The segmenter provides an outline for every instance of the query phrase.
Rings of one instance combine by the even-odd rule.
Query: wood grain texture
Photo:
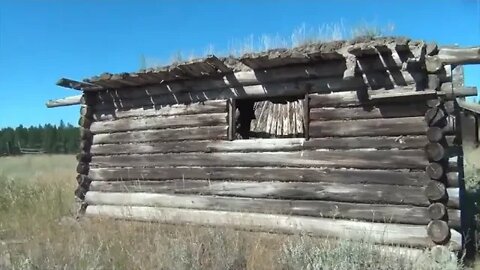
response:
[[[131,131],[157,129],[169,129],[191,127],[227,125],[227,113],[211,113],[209,114],[203,114],[185,115],[171,116],[151,117],[135,118],[121,119],[109,121],[93,122],[90,127],[90,130],[95,134],[114,132]]]
[[[283,215],[279,215],[252,213],[241,213],[222,211],[196,210],[172,208],[138,207],[110,206],[89,206],[86,210],[87,216],[98,216],[139,220],[176,224],[190,224],[208,226],[227,226],[239,229],[286,233],[300,233],[312,235],[356,239],[370,239],[376,243],[423,247],[429,247],[435,245],[428,236],[424,225],[411,225],[389,224],[328,219],[326,218],[298,217]],[[452,229],[449,247],[453,250],[461,250],[461,235]]]
[[[406,117],[403,118],[377,119],[373,121],[367,119],[363,120],[349,121],[312,121],[310,127],[310,135],[312,138],[317,137],[327,137],[338,136],[342,137],[357,136],[389,136],[412,135],[422,135],[426,133],[427,127],[422,117]]]
[[[264,152],[287,151],[312,150],[321,149],[392,149],[423,149],[428,142],[425,136],[398,136],[396,137],[370,137],[318,138],[307,140],[300,138],[262,139],[255,139],[228,141],[193,141],[171,142],[132,143],[128,144],[98,144],[92,145],[91,153],[95,155],[139,154],[160,153],[202,152]]]
[[[419,187],[367,184],[351,184],[325,183],[319,182],[313,183],[289,182],[254,182],[191,180],[185,180],[154,181],[92,181],[90,188],[91,191],[113,192],[142,192],[176,194],[187,194],[212,195],[238,197],[257,198],[292,199],[297,200],[316,200],[361,203],[394,204],[404,204],[420,206],[429,206],[430,203],[424,193],[424,189]]]
[[[424,103],[415,103],[411,104],[395,104],[371,106],[346,108],[335,108],[331,107],[323,108],[312,108],[310,111],[310,116],[311,120],[346,120],[365,119],[388,118],[423,116],[428,109],[428,106]]]
[[[93,156],[91,164],[95,167],[125,167],[134,165],[137,166],[149,166],[151,167],[160,165],[164,166],[207,166],[244,167],[266,167],[270,166],[285,167],[320,167],[372,169],[423,169],[428,163],[423,150],[384,150],[370,151],[366,150],[344,151],[316,151],[282,152],[244,153],[192,153],[135,155],[97,156]]]
[[[259,168],[241,167],[196,167],[142,168],[135,167],[131,168],[91,168],[88,176],[94,180],[103,181],[153,180],[187,179],[192,180],[226,180],[249,181],[275,181],[298,182],[325,182],[351,184],[384,184],[404,186],[425,186],[429,179],[423,171],[415,172],[411,172],[407,170],[394,171],[390,170],[361,170],[343,169],[285,168],[263,167]]]
[[[165,141],[197,140],[219,140],[227,138],[227,126],[211,126],[207,127],[199,127],[175,129],[153,130],[126,132],[122,132],[107,134],[97,134],[93,136],[93,144],[118,143],[146,142]]]
[[[147,206],[157,207],[180,208],[243,212],[250,212],[293,215],[303,216],[326,217],[345,219],[355,219],[373,222],[415,224],[422,224],[427,225],[430,220],[428,208],[412,206],[380,205],[373,204],[351,203],[322,201],[261,199],[208,196],[177,195],[149,193],[131,193],[101,192],[91,191],[86,194],[85,201],[90,205]],[[449,224],[454,228],[458,228],[460,224],[459,216],[460,218],[459,210],[451,210],[449,214],[452,218]]]

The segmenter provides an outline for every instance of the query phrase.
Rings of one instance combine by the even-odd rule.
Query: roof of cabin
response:
[[[313,43],[288,49],[284,48],[245,54],[239,57],[217,57],[209,54],[207,57],[184,62],[174,63],[158,68],[151,68],[137,72],[113,74],[105,73],[85,79],[81,82],[63,78],[58,81],[56,85],[83,91],[95,91],[116,88],[135,87],[173,81],[177,81],[213,77],[220,77],[232,72],[258,70],[297,64],[307,64],[329,60],[342,59],[366,55],[374,55],[380,53],[390,53],[394,50],[399,51],[413,51],[412,57],[417,57],[417,53],[426,47],[430,50],[437,50],[436,45],[428,46],[422,41],[416,41],[403,37],[383,37],[379,38],[360,38],[344,41],[337,41],[318,43]]]

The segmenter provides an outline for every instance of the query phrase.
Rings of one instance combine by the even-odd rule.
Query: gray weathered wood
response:
[[[227,103],[228,109],[228,140],[230,140],[230,141],[234,140],[236,132],[236,112],[237,108],[236,107],[236,103],[235,99],[229,99]]]
[[[447,222],[440,220],[431,220],[427,227],[427,231],[429,236],[432,240],[434,242],[438,244],[443,244],[447,243],[450,237],[450,229]]]
[[[164,153],[199,152],[264,152],[287,151],[312,150],[321,149],[360,149],[364,148],[377,149],[422,149],[429,142],[425,136],[399,136],[395,137],[372,137],[318,138],[307,140],[300,138],[262,139],[255,139],[228,141],[189,141],[173,142],[114,144],[96,144],[92,146],[91,152],[96,155],[133,154]]]
[[[346,108],[335,108],[331,107],[317,108],[312,108],[310,111],[310,116],[311,120],[345,120],[364,119],[387,118],[404,117],[423,116],[428,109],[428,106],[424,103],[412,103],[408,104],[383,104],[375,106],[356,107]]]
[[[135,206],[147,206],[177,208],[199,209],[223,211],[250,212],[306,216],[340,218],[343,219],[356,219],[374,222],[415,224],[423,224],[427,225],[430,220],[429,216],[430,208],[411,206],[384,205],[370,204],[321,201],[300,200],[255,199],[249,198],[238,198],[211,196],[179,195],[148,193],[135,193],[101,192],[91,191],[86,194],[85,202],[90,205],[112,205]],[[459,216],[459,210],[450,210],[452,218],[449,224],[454,228],[458,228],[460,223]]]
[[[100,156],[93,156],[91,164],[97,167],[116,167],[133,166],[157,166],[160,164],[163,166],[193,166],[262,167],[272,166],[287,167],[325,167],[342,168],[346,167],[368,169],[424,169],[428,163],[423,150],[382,150],[370,151],[366,150],[340,151],[312,151],[257,153],[192,153],[168,154],[130,155]]]
[[[437,55],[431,56],[426,56],[426,63],[427,71],[434,72],[440,69],[443,65],[450,64],[456,65],[471,64],[480,64],[480,47],[473,47],[471,48],[441,48]]]
[[[425,147],[425,151],[427,156],[430,161],[435,161],[437,162],[442,160],[443,159],[447,158],[447,152],[443,146],[439,143],[428,143]]]
[[[92,181],[90,185],[90,191],[115,192],[146,192],[155,193],[212,195],[238,197],[255,198],[295,199],[300,200],[316,200],[361,203],[394,204],[398,205],[403,204],[421,206],[429,206],[430,203],[424,193],[426,189],[413,186],[402,186],[371,184],[345,184],[317,182],[313,183],[291,182],[264,182],[189,180],[179,179],[181,180],[155,181]]]
[[[252,167],[184,167],[144,168],[135,167],[131,168],[90,168],[89,177],[98,181],[117,181],[140,180],[169,180],[173,179],[206,180],[226,180],[249,181],[275,181],[298,182],[326,182],[350,184],[377,184],[417,186],[425,186],[429,179],[423,171],[414,172],[401,170],[397,171],[387,170],[366,170],[311,168],[298,168],[262,167],[258,168]]]
[[[122,132],[107,134],[97,134],[93,136],[93,144],[115,143],[142,142],[167,141],[196,140],[204,140],[227,139],[227,126],[212,126],[210,127],[199,127],[175,129],[153,130],[126,132]]]
[[[223,211],[193,210],[173,208],[138,207],[108,206],[89,206],[86,210],[87,216],[98,216],[150,221],[156,221],[175,224],[190,224],[208,226],[228,226],[239,229],[287,233],[298,233],[321,236],[357,239],[368,239],[376,243],[423,247],[434,245],[428,236],[424,225],[406,225],[363,222],[306,217],[296,217],[285,215],[279,215],[252,213],[240,213]],[[452,229],[452,236],[449,245],[452,250],[461,250],[461,235]]]
[[[367,120],[345,121],[312,121],[310,127],[310,137],[326,137],[339,136],[343,137],[348,136],[389,136],[412,135],[422,135],[426,133],[427,127],[422,117],[406,117],[402,118],[377,119],[374,121],[366,119]]]
[[[140,118],[132,118],[98,122],[93,122],[90,127],[90,130],[95,134],[114,132],[131,131],[157,129],[166,129],[190,127],[211,126],[223,125],[224,127],[227,123],[227,113],[211,113],[209,114],[179,115],[175,116],[148,117]]]
[[[186,115],[197,114],[220,113],[226,113],[227,109],[226,100],[210,100],[202,102],[183,105],[185,104],[178,104],[159,106],[144,107],[135,109],[125,110],[115,110],[112,106],[111,108],[96,112],[93,114],[93,118],[98,121],[111,120],[134,117],[159,117],[163,116]]]
[[[428,208],[428,217],[433,220],[441,220],[446,218],[447,216],[447,210],[446,206],[442,203],[432,203]]]
[[[82,96],[83,95],[77,95],[75,96],[71,96],[59,99],[51,100],[50,100],[46,102],[46,106],[47,108],[51,108],[65,106],[77,105],[80,104],[80,100]]]
[[[439,181],[431,180],[433,181],[428,182],[427,186],[425,188],[425,194],[428,199],[433,202],[436,202],[444,200],[448,197],[447,192],[445,185]]]

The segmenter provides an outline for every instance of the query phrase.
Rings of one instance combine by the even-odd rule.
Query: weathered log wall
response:
[[[79,156],[79,187],[76,195],[86,202],[86,214],[178,223],[188,222],[203,225],[225,225],[271,231],[292,232],[302,231],[314,234],[340,236],[359,228],[371,231],[371,238],[383,243],[419,246],[447,245],[456,250],[461,249],[462,207],[461,189],[463,181],[462,153],[456,97],[472,95],[477,89],[465,87],[452,79],[452,66],[444,65],[431,69],[425,69],[425,57],[435,55],[439,50],[424,43],[407,43],[368,46],[311,56],[306,60],[299,56],[260,57],[246,56],[240,61],[249,68],[236,72],[222,71],[216,58],[172,68],[172,73],[140,73],[135,76],[108,76],[86,83],[76,83],[75,87],[86,88],[81,112],[82,152]],[[260,139],[239,140],[235,137],[238,99],[257,101],[293,96],[301,101],[304,138]],[[181,80],[182,75],[195,72],[195,78]],[[157,76],[166,76],[164,82],[150,83]],[[202,78],[201,72],[213,72],[211,77]],[[215,59],[216,72],[208,68]],[[337,229],[320,229],[339,225]]]

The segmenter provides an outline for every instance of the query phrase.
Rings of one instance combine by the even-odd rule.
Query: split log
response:
[[[249,181],[275,181],[298,182],[326,182],[344,184],[380,184],[406,186],[418,186],[422,187],[426,185],[429,179],[423,171],[416,172],[406,171],[378,170],[328,169],[301,168],[259,167],[261,168],[239,167],[183,167],[171,168],[167,167],[161,168],[90,168],[89,177],[97,181],[117,181],[140,180],[168,180],[175,179],[198,180],[226,180]]]
[[[424,116],[428,108],[425,103],[411,103],[409,104],[382,104],[374,106],[343,108],[331,108],[333,107],[313,108],[310,111],[310,120],[347,120],[364,119],[387,118]]]
[[[402,118],[398,118],[378,119],[374,121],[368,120],[344,121],[312,121],[310,125],[310,137],[327,137],[338,136],[342,137],[349,136],[389,136],[412,135],[421,135],[425,134],[427,127],[422,117],[406,117]]]
[[[167,129],[191,127],[227,125],[227,113],[217,113],[215,114],[206,114],[184,115],[173,116],[155,117],[112,120],[112,121],[93,122],[90,127],[90,130],[95,134],[114,132],[131,131],[155,129]]]
[[[355,219],[376,222],[427,225],[430,220],[427,213],[430,213],[430,208],[411,206],[381,205],[374,204],[352,203],[322,201],[261,199],[208,196],[174,195],[166,194],[144,193],[108,193],[102,192],[90,191],[86,194],[85,202],[89,205],[145,206],[210,210],[223,211],[248,212],[302,216],[325,217],[345,219]],[[451,226],[455,228],[460,225],[459,214],[459,210],[451,210],[454,219],[450,222]]]
[[[427,185],[425,189],[425,194],[428,199],[433,202],[443,201],[443,200],[447,199],[447,191],[445,186],[442,182],[431,180]]]
[[[120,119],[134,117],[149,117],[170,116],[181,115],[225,113],[227,112],[226,100],[210,100],[204,102],[188,104],[189,105],[179,104],[167,105],[156,107],[158,106],[152,106],[149,108],[141,108],[126,110],[115,110],[112,106],[111,108],[96,112],[93,116],[95,120],[99,121]]]
[[[78,95],[74,96],[71,96],[59,99],[51,100],[50,100],[46,103],[46,107],[49,108],[51,108],[65,106],[77,105],[80,104],[80,100],[82,95]]]
[[[433,220],[442,220],[446,218],[447,218],[447,210],[446,206],[442,203],[432,203],[428,208],[428,217]]]
[[[210,127],[203,127],[187,128],[175,129],[153,130],[126,132],[122,132],[107,134],[98,134],[93,137],[93,144],[114,143],[144,142],[165,141],[197,140],[219,140],[227,138],[227,126],[212,126]]]
[[[90,191],[113,192],[141,192],[175,194],[187,194],[208,195],[253,198],[287,199],[304,200],[315,200],[360,203],[389,204],[403,205],[403,204],[419,206],[429,206],[430,202],[424,194],[430,192],[427,185],[426,189],[413,186],[401,186],[370,184],[342,184],[317,182],[313,183],[293,182],[253,182],[193,180],[181,180],[155,181],[92,181],[90,185]]]
[[[288,233],[299,233],[312,235],[356,239],[368,239],[376,243],[423,247],[435,245],[427,236],[424,225],[410,225],[390,224],[337,220],[325,218],[299,217],[280,215],[245,213],[239,213],[222,211],[192,210],[172,208],[137,207],[107,206],[89,206],[86,210],[87,216],[99,216],[149,221],[156,221],[175,224],[190,224],[208,226],[229,226],[235,228],[249,230]],[[461,236],[458,232],[452,230],[449,245],[452,250],[458,250],[462,249]]]
[[[288,151],[310,150],[327,149],[337,150],[346,149],[377,149],[381,150],[392,149],[397,149],[401,150],[410,149],[423,149],[428,140],[425,136],[399,136],[397,137],[351,137],[317,138],[308,140],[301,138],[263,139],[236,140],[234,141],[188,141],[174,142],[142,143],[116,144],[96,144],[92,146],[90,152],[95,155],[139,154],[197,152],[265,152]]]
[[[440,220],[433,220],[428,224],[427,229],[428,236],[432,239],[432,241],[438,244],[443,244],[447,243],[450,238],[451,232],[450,234],[450,229],[447,223],[447,222]]]
[[[344,151],[340,150],[338,151],[310,151],[288,152],[256,153],[200,153],[160,154],[138,155],[94,156],[92,159],[91,165],[95,167],[123,167],[133,165],[151,167],[160,165],[165,166],[202,166],[213,167],[217,166],[236,167],[266,167],[270,166],[287,167],[320,167],[343,168],[374,169],[423,169],[428,163],[422,150],[384,150],[370,151],[366,150]]]

